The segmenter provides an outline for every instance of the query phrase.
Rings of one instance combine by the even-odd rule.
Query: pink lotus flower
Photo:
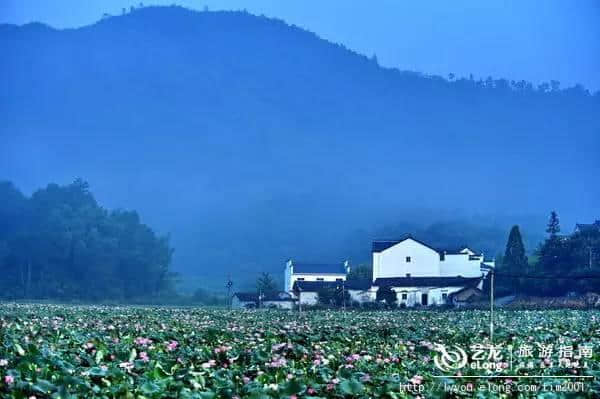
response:
[[[269,366],[272,367],[276,368],[285,366],[287,363],[286,359],[282,358],[275,358],[277,359],[273,359]]]
[[[4,378],[4,382],[8,385],[12,384],[14,381],[14,377],[10,375],[6,375]]]
[[[173,340],[166,344],[166,346],[168,351],[172,351],[176,349],[178,345],[178,342],[174,340]]]
[[[346,361],[348,362],[352,362],[356,361],[360,359],[360,355],[356,354],[352,354],[352,355],[346,357]]]
[[[151,344],[152,344],[152,340],[148,338],[141,337],[137,337],[135,340],[136,345],[147,346]]]
[[[419,375],[415,375],[410,381],[412,384],[416,385],[420,385],[422,383],[423,377]]]
[[[146,352],[142,352],[139,354],[139,358],[144,362],[148,362],[149,360],[149,358]]]

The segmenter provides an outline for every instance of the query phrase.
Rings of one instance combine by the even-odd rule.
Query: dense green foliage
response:
[[[52,184],[35,192],[28,198],[23,195],[9,182],[0,183],[0,267],[2,271],[0,278],[0,297],[34,299],[49,298],[64,300],[102,300],[106,299],[127,300],[156,297],[172,290],[169,268],[173,251],[167,237],[159,237],[147,226],[141,223],[137,212],[119,210],[109,211],[99,206],[85,181],[77,180],[71,184],[64,186]]]
[[[548,236],[535,252],[534,261],[528,262],[517,225],[511,230],[508,240],[505,255],[498,264],[497,293],[501,295],[506,294],[521,294],[539,296],[558,296],[574,293],[600,292],[600,224],[591,224],[586,228],[578,230],[569,235],[559,235],[560,225],[557,213],[553,211],[550,216],[546,230]]]
[[[386,304],[390,306],[394,306],[396,304],[397,300],[397,293],[389,286],[381,286],[377,291],[376,296],[376,300],[385,302]]]
[[[352,302],[348,291],[343,288],[342,284],[334,286],[330,286],[319,289],[317,293],[318,299],[318,303],[322,305],[330,307],[334,307],[351,306]]]
[[[0,396],[4,398],[52,397],[57,399],[92,398],[179,398],[186,399],[241,398],[266,399],[306,397],[347,398],[411,398],[413,393],[399,391],[400,384],[409,384],[420,390],[421,397],[434,398],[449,397],[442,392],[441,384],[495,383],[515,389],[517,383],[557,384],[568,380],[545,378],[525,379],[473,378],[439,379],[434,376],[449,375],[436,368],[433,359],[437,354],[433,344],[458,345],[468,350],[470,346],[489,343],[487,332],[487,311],[446,312],[405,311],[399,312],[308,312],[299,317],[298,313],[274,311],[231,311],[198,309],[115,307],[80,307],[29,305],[0,305],[1,338],[0,355]],[[505,360],[509,358],[507,343],[516,348],[522,344],[548,344],[560,342],[572,346],[575,353],[582,344],[594,349],[585,368],[558,366],[539,368],[542,359],[534,358],[537,373],[545,375],[600,375],[600,313],[593,311],[501,311],[497,314],[495,339]],[[515,364],[511,369],[503,364],[501,372],[464,370],[462,375],[521,375],[532,372]],[[597,378],[586,381],[586,390],[577,397],[598,397],[600,386]],[[497,398],[494,392],[476,391],[461,397]],[[535,393],[526,393],[522,397],[537,397]]]
[[[540,291],[546,295],[563,295],[570,292],[600,292],[600,274],[599,270],[600,264],[600,225],[593,225],[589,228],[576,231],[569,235],[557,235],[560,230],[557,215],[553,212],[550,219],[547,231],[550,235],[540,246],[537,252],[538,260],[534,270],[545,278],[540,285]]]
[[[350,272],[347,277],[347,281],[360,281],[371,280],[373,275],[372,272],[372,266],[369,262],[369,264],[361,264],[351,268]]]

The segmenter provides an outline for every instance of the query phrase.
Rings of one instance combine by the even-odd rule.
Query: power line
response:
[[[569,276],[545,275],[516,274],[500,273],[494,271],[493,273],[497,277],[517,278],[532,279],[542,279],[565,280],[574,280],[595,279],[600,279],[600,275],[591,275]]]

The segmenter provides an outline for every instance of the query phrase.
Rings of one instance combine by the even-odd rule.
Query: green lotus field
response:
[[[494,343],[489,340],[489,313],[481,311],[389,311],[367,312],[316,311],[303,313],[276,311],[233,311],[197,308],[169,308],[3,304],[0,308],[1,337],[0,358],[0,398],[276,398],[325,397],[329,398],[370,397],[402,398],[407,397],[491,397],[600,397],[600,356],[600,312],[568,310],[528,311],[502,311],[497,313]]]

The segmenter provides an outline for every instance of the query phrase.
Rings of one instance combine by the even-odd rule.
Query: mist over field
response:
[[[369,262],[370,240],[413,232],[441,245],[470,244],[493,256],[502,251],[511,225],[521,224],[527,249],[532,251],[542,239],[548,212],[557,210],[568,233],[576,222],[590,222],[600,215],[600,95],[580,86],[563,88],[555,81],[542,85],[504,80],[500,75],[481,80],[461,76],[441,77],[381,67],[375,57],[361,55],[284,21],[238,12],[198,12],[176,7],[145,7],[80,28],[59,30],[42,24],[0,25],[0,111],[0,180],[10,180],[27,195],[51,182],[67,184],[80,177],[88,182],[99,203],[109,208],[137,209],[143,221],[162,234],[170,233],[174,252],[172,269],[182,274],[186,290],[202,286],[220,290],[228,273],[252,283],[259,271],[268,271],[279,277],[286,258],[330,263],[349,258],[354,264]]]

